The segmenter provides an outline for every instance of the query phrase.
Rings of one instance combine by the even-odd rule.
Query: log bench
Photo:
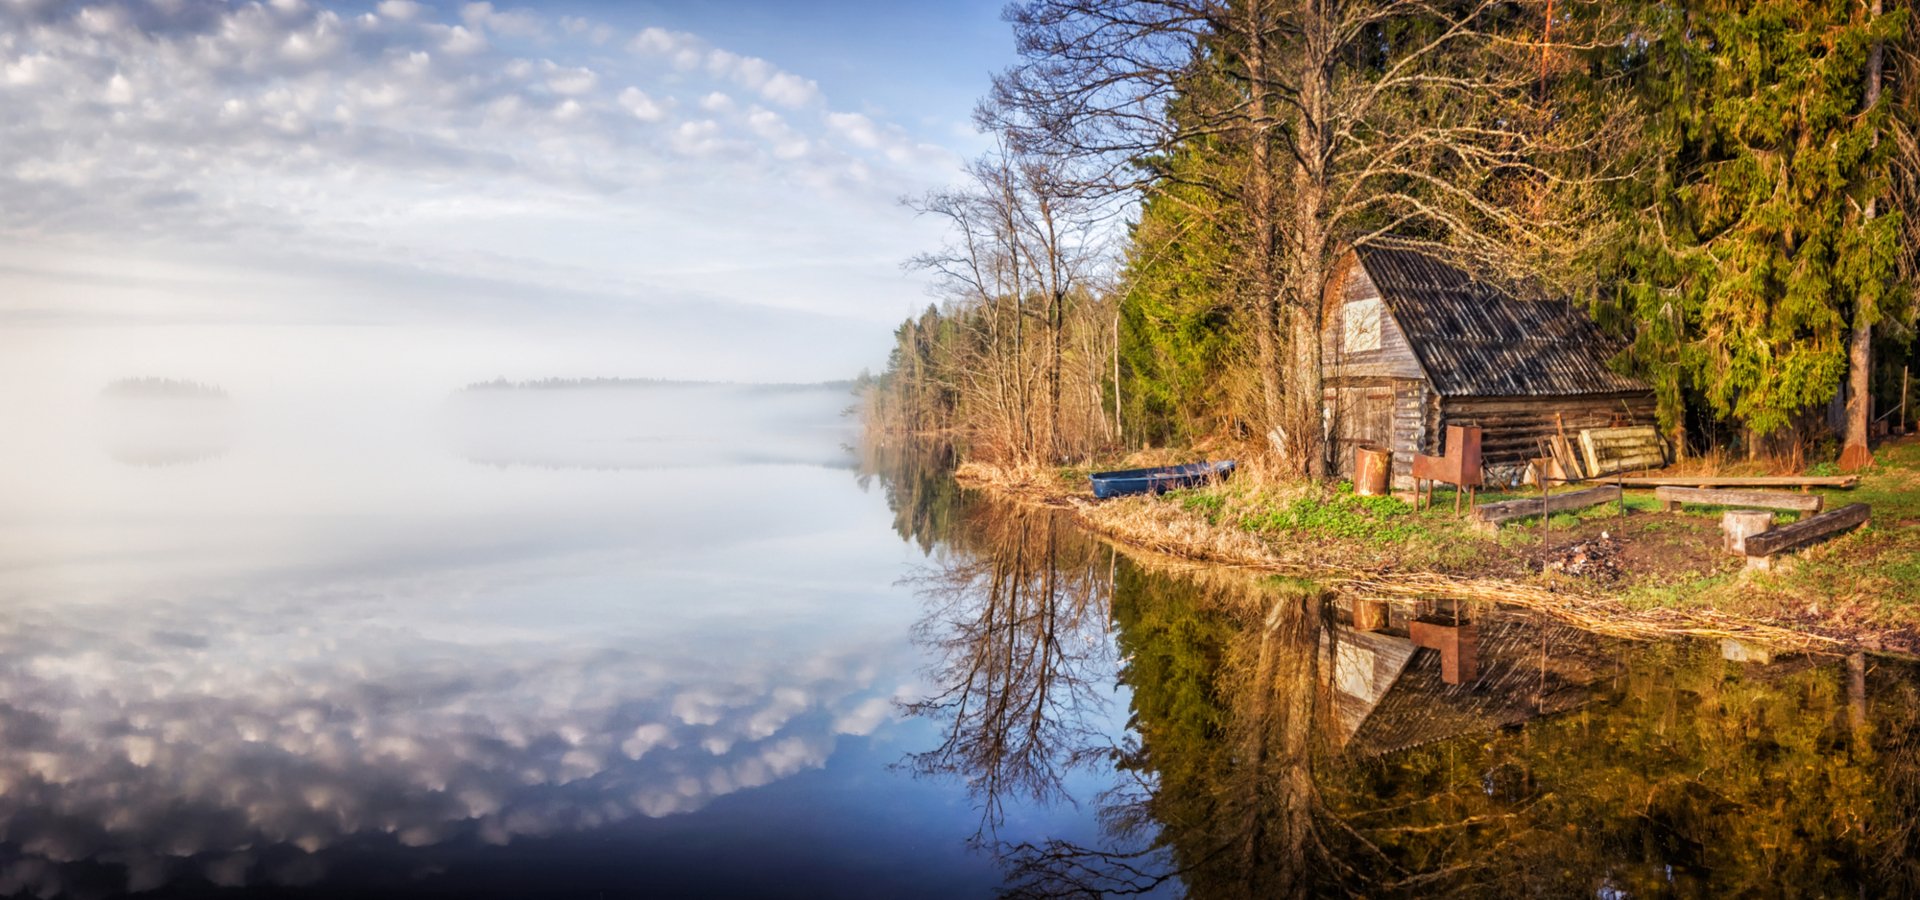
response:
[[[1543,501],[1535,497],[1481,504],[1472,510],[1472,519],[1477,525],[1495,529],[1508,522],[1549,513],[1576,510],[1619,500],[1623,490],[1614,484],[1550,495]]]
[[[1803,548],[1817,542],[1867,524],[1870,518],[1870,507],[1863,503],[1855,503],[1805,518],[1800,521],[1774,529],[1746,536],[1744,540],[1744,553],[1749,569],[1770,569],[1778,555]]]
[[[1675,511],[1683,504],[1788,510],[1807,512],[1819,512],[1823,507],[1824,500],[1820,495],[1787,493],[1776,491],[1660,486],[1655,489],[1654,496],[1666,511]]]

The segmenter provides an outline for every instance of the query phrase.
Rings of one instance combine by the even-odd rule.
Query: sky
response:
[[[290,384],[393,385],[433,392],[492,377],[611,376],[797,381],[846,377],[883,364],[893,323],[927,304],[926,279],[900,264],[941,240],[937,224],[917,218],[898,201],[955,181],[961,162],[985,146],[969,117],[991,74],[1011,61],[1012,41],[995,0],[929,3],[476,3],[169,0],[0,0],[0,325],[0,379],[87,392],[123,376],[189,377],[239,391]]]

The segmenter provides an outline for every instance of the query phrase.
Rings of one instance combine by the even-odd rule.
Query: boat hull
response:
[[[1237,464],[1232,459],[1172,466],[1094,473],[1090,478],[1094,495],[1100,499],[1137,494],[1156,494],[1171,490],[1195,486],[1217,479],[1226,479],[1234,470]]]

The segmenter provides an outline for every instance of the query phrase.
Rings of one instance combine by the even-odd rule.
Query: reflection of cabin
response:
[[[1408,636],[1335,627],[1331,636],[1334,653],[1330,683],[1337,733],[1348,751],[1361,756],[1378,755],[1472,733],[1487,732],[1578,707],[1591,697],[1591,685],[1613,671],[1611,659],[1594,635],[1569,626],[1543,622],[1526,615],[1487,611],[1473,624],[1461,625],[1419,619],[1390,628]]]
[[[1392,449],[1395,487],[1410,488],[1413,453],[1444,453],[1440,438],[1447,424],[1483,427],[1482,457],[1497,482],[1514,473],[1528,458],[1540,455],[1538,440],[1556,433],[1556,413],[1570,436],[1585,428],[1654,422],[1654,395],[1644,383],[1612,372],[1605,363],[1613,351],[1586,314],[1563,299],[1524,299],[1420,253],[1364,246],[1348,256],[1328,293],[1323,345],[1326,363],[1325,391],[1337,470],[1348,473],[1355,444],[1366,443]]]

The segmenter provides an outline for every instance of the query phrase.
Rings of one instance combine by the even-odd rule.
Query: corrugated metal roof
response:
[[[1522,300],[1455,267],[1413,251],[1364,246],[1358,250],[1361,261],[1419,357],[1435,390],[1443,396],[1555,396],[1648,390],[1646,383],[1611,371],[1605,363],[1614,350],[1587,315],[1564,300]]]

